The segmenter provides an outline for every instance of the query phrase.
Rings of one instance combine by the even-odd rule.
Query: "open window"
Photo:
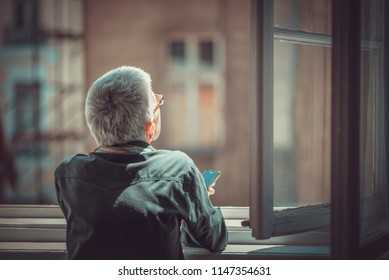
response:
[[[330,191],[331,128],[330,124],[331,104],[331,1],[284,1],[276,0],[274,1],[253,1],[252,17],[253,37],[252,55],[258,65],[253,67],[252,104],[252,149],[257,157],[252,164],[252,186],[254,190],[251,212],[254,235],[258,238],[268,238],[275,235],[295,233],[329,225],[330,221],[330,213],[329,209]],[[259,214],[261,218],[255,216]]]
[[[331,251],[333,257],[360,258],[365,256],[363,248],[379,241],[381,245],[388,240],[388,182],[387,177],[388,151],[388,103],[387,69],[388,54],[384,52],[387,39],[388,5],[382,1],[340,1],[252,0],[252,74],[251,109],[251,187],[252,191],[250,214],[250,221],[255,238],[262,239],[329,226],[332,238]],[[387,243],[382,248],[381,253],[389,249]]]

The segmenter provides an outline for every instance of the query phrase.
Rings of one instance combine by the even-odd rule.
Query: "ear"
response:
[[[153,120],[151,119],[147,121],[145,128],[145,132],[147,141],[150,142],[153,140],[155,133],[155,124]]]

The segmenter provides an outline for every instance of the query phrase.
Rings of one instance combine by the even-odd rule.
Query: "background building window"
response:
[[[202,65],[211,66],[213,65],[214,61],[214,43],[211,41],[201,41],[200,44],[200,60],[202,64]]]
[[[162,136],[163,146],[188,151],[198,151],[211,152],[221,145],[220,140],[224,139],[223,105],[224,97],[223,54],[222,41],[216,36],[206,36],[191,34],[185,34],[177,36],[171,36],[167,43],[167,70],[164,78],[166,86],[163,91],[166,97],[165,109],[162,116],[166,125]]]
[[[14,3],[14,11],[15,15],[14,20],[14,27],[17,29],[30,29],[37,28],[38,22],[38,1],[36,0],[15,0]]]
[[[185,59],[185,42],[181,41],[172,41],[170,44],[170,57],[173,64],[182,63],[184,63]]]
[[[32,134],[38,132],[39,126],[39,84],[17,84],[15,90],[15,122],[16,126],[15,135],[16,137],[22,135],[28,134]]]

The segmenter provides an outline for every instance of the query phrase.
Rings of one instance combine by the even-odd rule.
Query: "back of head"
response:
[[[122,66],[106,73],[95,81],[91,86],[87,95],[85,107],[85,117],[89,128],[98,145],[108,146],[122,144],[136,140],[145,140],[145,128],[146,122],[152,118],[151,80],[150,75],[139,68],[127,66]]]

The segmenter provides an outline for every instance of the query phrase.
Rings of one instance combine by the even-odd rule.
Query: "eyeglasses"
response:
[[[164,104],[164,96],[158,93],[155,93],[156,99],[157,99],[157,103],[153,111],[153,113],[154,113],[158,110],[160,106]]]

